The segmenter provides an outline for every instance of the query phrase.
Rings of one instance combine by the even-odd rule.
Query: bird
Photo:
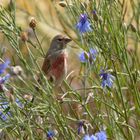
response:
[[[61,86],[63,80],[66,76],[67,72],[67,62],[68,54],[66,48],[68,43],[72,41],[71,39],[63,35],[59,35],[61,34],[57,35],[52,39],[52,40],[49,48],[47,52],[42,66],[42,70],[45,75],[50,82],[54,84],[53,85],[57,87]]]

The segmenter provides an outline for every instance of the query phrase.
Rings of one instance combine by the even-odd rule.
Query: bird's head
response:
[[[66,48],[67,42],[68,44],[71,40],[71,39],[62,35],[56,35],[52,40],[50,47],[50,49],[48,50],[53,51],[51,50],[56,51],[58,51],[63,49]]]

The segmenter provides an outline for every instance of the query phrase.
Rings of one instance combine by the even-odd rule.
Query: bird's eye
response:
[[[63,40],[60,38],[57,40],[60,42]]]

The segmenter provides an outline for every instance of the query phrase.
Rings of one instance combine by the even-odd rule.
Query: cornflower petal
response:
[[[50,130],[47,132],[47,137],[50,138],[54,137],[55,135],[54,131]]]
[[[96,136],[92,135],[90,136],[90,140],[98,140]]]
[[[80,53],[79,58],[82,63],[83,63],[87,62],[87,58],[85,56],[85,52],[81,52],[83,53]],[[88,54],[87,53],[87,55],[88,55]]]
[[[6,121],[8,117],[8,115],[3,113],[3,112],[0,111],[0,118],[4,121]]]
[[[82,140],[107,140],[106,132],[105,131],[102,131],[98,132],[94,135],[88,136],[90,135],[85,135]]]
[[[24,106],[21,101],[20,101],[17,97],[15,101],[20,108],[23,108]]]
[[[91,48],[89,53],[90,53],[91,56],[94,61],[96,59],[97,51],[96,49]]]
[[[95,136],[96,136],[98,140],[107,140],[107,137],[105,131],[101,131],[95,134]]]
[[[102,80],[101,85],[103,88],[107,86],[110,88],[113,86],[113,82],[115,78],[114,76],[109,73],[108,73],[103,70],[101,70],[100,76]]]
[[[77,30],[81,33],[83,33],[87,32],[92,31],[90,22],[88,21],[87,14],[82,14],[81,13],[80,18],[77,24],[76,25]]]
[[[5,102],[0,103],[0,110],[1,108],[4,109],[8,108],[8,102],[5,101]]]
[[[0,114],[0,118],[4,121],[6,121],[7,120],[9,115],[10,115],[12,114],[8,111],[9,109],[8,102],[4,101],[6,102],[1,102],[0,107],[0,111],[1,109]]]
[[[6,60],[5,63],[1,63],[0,66],[0,74],[3,74],[6,68],[8,68],[8,67],[10,63],[10,61],[8,60]]]
[[[89,52],[88,52],[85,54],[85,52],[84,51],[80,53],[79,58],[82,63],[84,63],[88,61],[88,58],[91,63],[94,62],[92,61],[96,59],[97,51],[96,49],[90,48]],[[84,56],[87,55],[87,59],[86,56]]]
[[[89,135],[85,135],[83,138],[83,140],[91,140]]]
[[[0,78],[0,84],[4,84],[10,77],[10,74],[6,74],[5,76],[1,77]]]
[[[80,121],[78,125],[78,136],[82,130],[84,123],[83,121]]]

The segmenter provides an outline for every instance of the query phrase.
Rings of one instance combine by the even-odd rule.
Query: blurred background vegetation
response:
[[[21,27],[22,31],[27,33],[29,38],[33,39],[34,37],[32,31],[29,26],[29,23],[32,17],[36,18],[37,24],[37,33],[42,44],[43,49],[46,51],[49,47],[50,39],[56,35],[61,33],[64,34],[68,34],[72,38],[76,39],[76,35],[67,24],[67,23],[64,23],[65,19],[68,23],[69,17],[67,15],[67,5],[73,6],[74,2],[70,0],[65,1],[61,0],[39,0],[41,1],[35,0],[16,0],[16,24],[20,27]],[[128,35],[128,50],[130,51],[134,50],[136,44],[136,37],[134,33],[137,28],[138,31],[140,27],[139,27],[138,23],[139,17],[135,17],[136,12],[136,8],[134,8],[137,4],[138,8],[139,2],[136,0],[130,1],[132,0],[119,0],[119,2],[123,5],[122,14],[123,12],[122,19],[123,17],[124,26],[130,25],[131,22],[131,29]],[[1,0],[0,3],[2,5],[10,8],[12,0]],[[2,34],[0,34],[0,38],[3,45],[1,46],[8,48],[9,50],[8,44],[7,44],[5,39]],[[90,7],[91,6],[90,1],[86,0],[79,0],[79,3],[86,4]],[[26,54],[27,52],[26,48],[23,43],[21,45],[22,51]],[[140,49],[139,48],[137,52],[138,57],[140,53]],[[73,53],[71,53],[71,55],[73,59]],[[140,46],[140,45],[139,41],[137,45]],[[76,46],[76,43],[71,45]],[[75,50],[74,48],[74,52],[78,50],[77,49]],[[60,16],[61,13],[64,16]],[[10,53],[10,51],[8,55],[12,55]],[[42,61],[41,58],[38,60]],[[100,0],[96,2],[101,2]],[[64,20],[61,18],[65,18]]]
[[[92,122],[96,127],[91,130],[95,131],[100,129],[100,126],[107,127],[108,137],[113,140],[130,139],[140,139],[139,135],[140,129],[139,114],[139,107],[137,102],[134,102],[137,95],[139,96],[137,91],[134,95],[133,87],[140,91],[138,72],[140,68],[140,42],[139,38],[140,34],[140,4],[139,0],[97,0],[96,2],[93,0],[14,0],[0,0],[0,4],[8,11],[5,18],[10,19],[10,13],[15,18],[12,26],[9,25],[9,30],[5,32],[11,31],[17,31],[12,33],[12,39],[4,35],[2,31],[0,33],[1,58],[3,59],[10,58],[12,65],[21,65],[25,72],[26,77],[18,77],[15,81],[15,78],[9,85],[14,88],[15,97],[22,99],[23,95],[35,95],[38,101],[33,104],[27,104],[24,110],[16,108],[15,109],[15,118],[11,118],[11,124],[1,124],[1,128],[5,127],[6,132],[9,136],[12,131],[13,140],[15,136],[21,137],[20,130],[24,130],[21,126],[21,124],[25,127],[25,132],[24,139],[36,139],[40,137],[39,134],[35,134],[36,130],[49,130],[49,120],[46,116],[48,109],[50,114],[54,120],[56,118],[59,123],[57,125],[58,131],[61,132],[61,138],[68,139],[71,135],[71,139],[80,139],[81,137],[76,135],[77,129],[73,130],[71,127],[67,126],[68,129],[65,130],[66,124],[71,124],[71,121],[76,124],[78,119],[84,118]],[[66,102],[78,102],[87,111],[88,117],[73,114],[70,116],[65,117],[63,113],[62,117],[58,116],[59,107],[56,109],[59,103],[52,98],[50,94],[52,89],[48,86],[42,90],[42,92],[38,94],[34,87],[35,81],[35,77],[40,71],[36,64],[42,65],[44,58],[44,52],[46,53],[52,38],[58,34],[63,34],[68,36],[73,40],[68,47],[69,56],[68,69],[71,74],[71,78],[77,75],[78,79],[72,79],[72,88],[67,86],[66,91],[72,93],[66,100]],[[101,50],[107,47],[112,49],[110,53],[103,52],[106,56],[108,66],[113,69],[114,75],[119,75],[119,81],[120,79],[122,94],[119,90],[117,83],[114,89],[105,91],[97,87],[99,84],[99,72],[100,66],[104,65],[105,61],[100,55],[95,64],[91,70],[91,74],[88,78],[89,82],[94,88],[86,92],[92,91],[96,95],[92,96],[95,101],[86,108],[82,103],[88,99],[88,94],[83,100],[80,94],[84,91],[73,90],[79,88],[83,89],[83,84],[81,79],[85,76],[84,73],[88,67],[86,64],[81,71],[81,64],[78,56],[82,49],[87,50],[89,44],[94,46]],[[90,16],[91,12],[95,7],[101,19],[102,20],[106,20],[108,24],[110,21],[114,20],[113,25],[104,25],[102,29],[94,20],[93,24],[95,25],[93,35],[89,35],[92,41],[89,43],[87,37],[84,38],[86,43],[82,43],[79,35],[75,28],[77,22],[81,13],[86,9]],[[116,52],[115,50],[119,43],[125,48],[126,46],[126,52],[128,56],[127,60],[128,70],[124,65],[122,57],[123,52],[120,52],[115,59],[116,63],[117,74],[114,71],[112,61],[108,54]],[[33,31],[28,25],[33,17],[36,21],[35,34]],[[136,84],[131,84],[131,79],[129,76],[129,70],[131,76],[136,76]],[[106,38],[112,39],[114,37],[113,30],[117,31],[115,37],[119,40],[104,40]],[[113,11],[111,16],[106,10],[106,14],[102,11],[109,7],[111,12]],[[39,123],[42,121],[37,121],[36,116],[44,118],[43,123]],[[100,42],[100,38],[107,42]],[[125,115],[128,116],[128,120],[126,121]],[[33,114],[28,117],[28,113]],[[63,121],[68,119],[68,123]],[[119,27],[115,27],[120,24],[122,25]],[[121,95],[124,100],[123,102],[121,99]],[[123,38],[116,35],[122,35]],[[91,113],[94,116],[90,116],[90,111]],[[17,7],[15,11],[13,7]],[[122,34],[124,30],[126,34]],[[50,104],[53,108],[49,108]],[[17,125],[15,129],[14,123]],[[95,41],[99,41],[99,45],[97,46],[98,42]],[[20,43],[17,46],[16,42]],[[112,43],[112,46],[107,45]],[[78,112],[76,107],[75,112]],[[108,5],[104,6],[106,2]],[[14,43],[14,36],[16,41]],[[11,107],[14,111],[12,107],[16,107],[11,105]],[[29,123],[27,119],[31,120]],[[58,121],[61,117],[62,120]]]

